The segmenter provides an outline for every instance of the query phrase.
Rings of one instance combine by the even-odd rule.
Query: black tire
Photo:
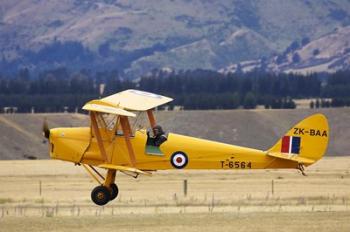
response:
[[[118,195],[119,191],[118,186],[114,183],[110,185],[110,190],[111,188],[110,192],[111,194],[110,198],[110,201],[114,200]]]
[[[111,197],[111,194],[108,188],[104,186],[98,186],[94,188],[91,193],[91,198],[94,203],[101,206],[107,204],[109,201]]]

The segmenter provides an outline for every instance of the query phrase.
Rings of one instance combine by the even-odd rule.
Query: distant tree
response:
[[[267,70],[268,65],[268,61],[266,57],[262,57],[260,61],[260,71],[263,72]]]
[[[310,41],[309,37],[304,37],[301,41],[301,45],[304,46],[310,42]]]
[[[320,103],[319,99],[316,99],[315,108],[320,108]]]
[[[313,56],[317,56],[320,52],[321,51],[317,48],[313,50]]]
[[[243,107],[246,109],[252,109],[256,108],[256,100],[255,95],[251,92],[249,92],[245,95],[243,103]]]
[[[286,59],[285,56],[281,55],[278,55],[276,59],[276,63],[278,64],[282,64]]]
[[[252,91],[253,84],[251,79],[249,78],[243,78],[241,82],[241,85],[240,92],[244,94],[246,93],[250,93],[248,92]]]
[[[284,52],[284,54],[287,54],[296,50],[300,47],[299,42],[297,41],[293,41],[286,49]]]
[[[239,75],[243,73],[242,67],[240,63],[238,63],[236,69],[235,73]]]
[[[109,42],[106,42],[102,44],[98,47],[98,51],[100,55],[104,57],[108,57],[110,54],[111,53],[110,46]]]
[[[28,69],[29,68],[22,68],[24,69],[20,69],[18,75],[19,78],[24,81],[29,81],[30,77],[30,73]]]
[[[287,100],[286,98],[283,106],[284,109],[294,109],[296,108],[296,104],[295,103],[291,98],[287,98]]]
[[[341,107],[345,106],[344,102],[345,101],[339,98],[333,98],[331,102],[331,106],[334,107]]]
[[[325,103],[325,107],[328,108],[331,106],[331,102],[326,100]]]
[[[299,48],[300,46],[298,41],[293,41],[290,46],[290,49],[293,51]]]
[[[315,106],[315,105],[314,101],[310,101],[310,107],[312,110]]]
[[[310,108],[350,106],[350,71],[346,70],[330,74],[311,74],[307,75],[295,74],[277,74],[264,72],[257,70],[247,73],[236,73],[224,74],[209,70],[187,70],[168,72],[160,70],[155,71],[136,82],[124,79],[119,75],[118,71],[104,71],[93,73],[88,68],[74,73],[63,67],[56,69],[44,71],[34,75],[25,69],[19,70],[11,76],[0,76],[0,107],[11,105],[20,107],[20,112],[28,112],[33,105],[37,112],[46,112],[58,110],[62,110],[63,106],[68,106],[72,110],[76,107],[80,107],[88,100],[98,97],[100,84],[105,84],[104,96],[130,88],[135,88],[170,96],[174,98],[173,105],[183,105],[187,109],[234,109],[239,107],[254,108],[258,105],[264,105],[266,109],[271,108],[295,108],[294,98],[310,98],[317,99],[310,102]],[[332,98],[331,102],[325,98]]]
[[[297,52],[293,54],[292,61],[294,63],[298,63],[301,61],[301,57],[300,56]]]
[[[327,108],[331,105],[330,104],[327,100],[323,99],[321,99],[321,108]]]
[[[282,101],[279,97],[278,99],[274,99],[271,103],[271,108],[274,109],[281,109],[282,107]]]
[[[346,11],[343,9],[333,9],[329,12],[328,16],[335,20],[341,21],[345,20],[348,16],[347,11]]]

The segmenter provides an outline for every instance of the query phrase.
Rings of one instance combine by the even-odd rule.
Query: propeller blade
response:
[[[42,131],[44,137],[48,139],[49,139],[50,134],[50,130],[46,119],[46,117],[43,122]]]

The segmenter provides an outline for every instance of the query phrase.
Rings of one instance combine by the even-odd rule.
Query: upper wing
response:
[[[291,154],[275,152],[268,152],[267,155],[278,158],[288,160],[294,161],[303,164],[311,164],[315,162],[316,161],[308,158],[302,157],[301,157],[296,154],[295,155]]]
[[[167,97],[160,95],[155,94],[138,90],[130,89],[101,99],[100,100],[100,101],[125,109],[136,111],[145,111],[151,109],[169,102],[173,100],[172,98]]]

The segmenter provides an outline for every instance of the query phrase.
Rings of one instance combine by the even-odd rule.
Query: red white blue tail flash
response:
[[[283,153],[287,153],[291,154],[291,153],[295,154],[299,154],[300,150],[301,137],[291,136],[285,136],[282,138],[282,142],[281,151]]]

